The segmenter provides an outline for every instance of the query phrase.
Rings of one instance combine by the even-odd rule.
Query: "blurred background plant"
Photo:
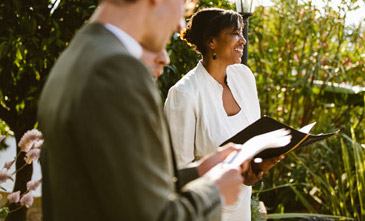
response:
[[[34,181],[28,180],[26,185],[27,189],[22,192],[19,190],[8,193],[6,189],[1,185],[8,180],[14,181],[14,178],[16,174],[27,166],[31,164],[39,159],[41,149],[40,149],[44,142],[43,137],[41,131],[40,133],[37,129],[33,129],[28,131],[23,135],[18,144],[20,149],[20,151],[15,158],[5,162],[4,166],[0,170],[0,190],[7,192],[0,192],[0,220],[3,220],[10,214],[20,210],[25,207],[25,208],[29,208],[33,203],[33,198],[32,191],[35,191],[41,184],[41,179]],[[13,165],[21,155],[21,153],[25,153],[24,163],[21,167],[17,168],[11,173],[11,169]],[[0,142],[5,139],[6,136],[0,135]],[[7,195],[7,197],[2,200],[3,196]]]
[[[258,91],[261,102],[262,114],[271,116],[287,124],[297,127],[303,126],[313,121],[317,122],[313,132],[318,133],[341,129],[340,135],[288,155],[284,163],[277,166],[263,181],[265,188],[274,188],[273,190],[260,194],[261,199],[265,201],[271,213],[298,212],[305,212],[327,214],[350,217],[356,220],[365,220],[364,202],[365,198],[364,179],[364,158],[365,154],[364,143],[364,136],[365,126],[363,122],[364,116],[365,80],[365,47],[363,43],[365,35],[363,22],[352,26],[345,26],[346,14],[355,8],[356,1],[342,1],[338,8],[332,8],[331,0],[323,1],[325,6],[319,9],[312,1],[287,1],[279,0],[274,2],[274,7],[267,8],[259,7],[256,14],[251,20],[251,47],[249,64],[256,76]],[[275,189],[278,185],[293,184],[287,187]]]

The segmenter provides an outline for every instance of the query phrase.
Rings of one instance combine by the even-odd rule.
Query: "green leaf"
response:
[[[339,220],[354,220],[353,218],[341,216],[329,215],[323,214],[305,213],[285,213],[281,214],[269,214],[265,217],[268,219],[278,219],[301,218],[305,218],[318,217],[334,219]]]
[[[7,207],[2,207],[4,208],[0,208],[0,219],[5,219],[9,212],[9,208]]]

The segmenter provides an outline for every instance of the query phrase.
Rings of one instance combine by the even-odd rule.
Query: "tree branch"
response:
[[[2,106],[0,104],[0,119],[1,119],[7,123],[9,125],[13,124],[14,122],[14,121],[11,116],[11,112]]]

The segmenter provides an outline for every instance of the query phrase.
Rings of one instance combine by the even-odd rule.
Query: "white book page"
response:
[[[266,149],[271,148],[277,148],[285,146],[290,143],[291,139],[290,130],[283,129],[279,129],[274,131],[259,135],[252,138],[246,142],[242,145],[236,145],[240,150],[234,152],[229,155],[222,163],[227,164],[234,167],[238,167],[244,162],[248,159],[253,157],[257,154]]]
[[[299,131],[305,133],[309,133],[312,128],[316,123],[315,121],[314,123],[312,123],[303,127],[298,130]]]

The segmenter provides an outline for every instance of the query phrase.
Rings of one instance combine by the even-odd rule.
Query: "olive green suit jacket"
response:
[[[45,221],[52,220],[68,221],[79,220],[113,220],[219,220],[221,204],[218,188],[206,178],[199,178],[189,182],[197,173],[192,170],[180,171],[180,175],[174,174],[174,164],[168,129],[163,113],[161,100],[151,75],[144,64],[130,54],[118,39],[101,24],[91,23],[86,25],[80,30],[60,57],[50,73],[40,98],[38,116],[40,129],[44,134],[45,142],[41,158],[43,178],[43,213]],[[187,183],[186,185],[176,188],[174,180],[176,176],[181,178],[180,183]],[[188,176],[184,174],[196,174]]]

